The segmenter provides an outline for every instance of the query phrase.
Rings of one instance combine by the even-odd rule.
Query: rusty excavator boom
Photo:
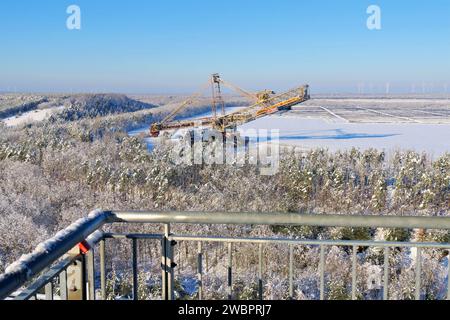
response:
[[[310,98],[308,85],[303,85],[280,94],[276,94],[270,90],[265,90],[255,93],[251,93],[238,87],[222,79],[219,74],[213,74],[208,82],[200,92],[196,93],[183,102],[160,122],[152,124],[150,128],[150,135],[153,137],[158,137],[162,131],[200,126],[210,127],[223,133],[230,129],[236,129],[237,126],[280,111],[289,110],[293,106],[303,102]],[[197,100],[202,94],[206,86],[212,86],[212,116],[193,120],[184,120],[176,121],[174,119],[179,113]],[[244,108],[238,111],[226,114],[225,109],[225,103],[222,94],[223,87],[226,87],[249,99],[253,103],[248,107]]]

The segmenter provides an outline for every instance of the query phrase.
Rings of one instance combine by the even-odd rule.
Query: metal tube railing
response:
[[[178,241],[204,241],[211,242],[234,243],[272,244],[288,244],[319,246],[321,245],[328,246],[346,246],[369,247],[390,247],[427,248],[450,249],[450,243],[422,242],[405,242],[383,241],[348,240],[317,240],[299,239],[277,238],[263,238],[241,237],[232,237],[234,238],[226,237],[202,236],[182,236],[174,235],[169,238]]]
[[[418,242],[371,241],[353,240],[312,240],[302,239],[268,238],[220,237],[210,236],[172,236],[169,238],[177,241],[200,242],[222,243],[228,245],[237,243],[258,244],[260,248],[263,244],[267,245],[272,244],[283,244],[289,246],[289,270],[288,274],[289,280],[289,298],[292,299],[293,291],[293,250],[293,246],[310,246],[320,248],[319,270],[319,282],[320,300],[325,300],[325,248],[335,246],[350,247],[352,251],[351,258],[351,297],[354,301],[358,298],[357,293],[357,267],[358,263],[357,256],[357,252],[358,248],[368,248],[373,247],[384,248],[383,300],[388,300],[389,274],[389,258],[390,248],[415,248],[417,251],[417,258],[415,264],[415,298],[420,301],[421,287],[421,253],[422,249],[450,249],[450,243]],[[450,300],[450,283],[447,279],[447,299]],[[262,298],[262,291],[258,291],[258,295]],[[450,277],[450,264],[447,268]]]
[[[294,292],[294,245],[311,245],[320,247],[320,298],[324,300],[325,247],[335,245],[352,247],[352,298],[357,299],[357,247],[385,247],[384,258],[383,298],[388,299],[389,263],[389,247],[402,247],[417,248],[415,297],[420,300],[421,280],[421,248],[450,248],[450,244],[440,243],[405,243],[382,241],[306,240],[267,238],[234,238],[190,236],[178,236],[170,233],[170,223],[195,224],[269,225],[290,225],[336,227],[406,228],[443,229],[450,230],[450,217],[384,216],[313,215],[278,213],[172,212],[95,211],[86,218],[80,220],[41,245],[30,255],[25,256],[8,268],[6,273],[0,276],[0,299],[4,299],[14,291],[59,259],[80,242],[87,238],[106,223],[161,223],[165,226],[163,235],[151,234],[103,234],[100,240],[100,270],[102,299],[106,297],[105,238],[126,238],[132,240],[133,265],[133,297],[137,299],[137,268],[138,260],[137,239],[160,239],[162,243],[162,255],[163,299],[173,299],[174,275],[173,270],[176,265],[173,260],[175,241],[198,241],[198,278],[201,284],[203,271],[202,260],[208,256],[203,254],[202,242],[219,242],[226,243],[228,248],[228,297],[233,298],[233,243],[253,243],[259,245],[258,288],[258,297],[262,299],[263,292],[262,256],[263,244],[276,243],[289,245],[289,294],[292,299]],[[95,299],[93,250],[87,256],[87,272],[86,277],[89,281],[89,298]],[[53,271],[53,277],[45,278],[37,284],[46,288],[46,296],[52,299],[54,294],[51,280],[58,276],[66,277],[65,269]],[[39,289],[35,286],[33,292],[27,291],[27,297],[33,296]],[[66,299],[67,293],[62,292],[61,297]],[[199,297],[203,296],[202,288],[200,288]],[[448,290],[450,298],[450,284],[448,284]],[[83,262],[86,257],[82,256]],[[63,284],[67,279],[62,280]]]
[[[36,281],[30,286],[15,297],[15,299],[20,300],[26,300],[37,294],[39,290],[45,286],[51,280],[59,275],[62,275],[66,268],[73,262],[73,258],[67,257],[51,268],[47,274],[40,278]],[[64,300],[64,294],[63,292],[61,299]]]
[[[446,229],[450,230],[450,217],[410,216],[383,216],[361,215],[323,215],[301,214],[275,213],[253,213],[205,212],[144,212],[122,211],[114,211],[109,217],[108,222],[147,223],[160,223],[201,224],[256,225],[294,225],[311,226],[334,227],[362,227],[399,228],[412,229],[416,228],[431,229]]]

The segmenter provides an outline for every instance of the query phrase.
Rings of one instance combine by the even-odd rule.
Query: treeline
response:
[[[93,118],[122,113],[139,111],[146,109],[155,108],[156,106],[151,104],[145,103],[135,100],[129,98],[125,95],[117,94],[93,94],[89,95],[84,95],[74,96],[68,99],[65,104],[65,108],[62,112],[55,116],[56,117],[65,121],[74,121],[86,118]]]
[[[58,172],[58,178],[69,174],[71,179],[84,183],[97,191],[97,186],[106,192],[121,192],[121,197],[131,197],[154,194],[156,190],[148,182],[155,179],[167,182],[167,193],[173,196],[178,195],[186,198],[185,207],[203,209],[203,194],[221,194],[213,201],[208,203],[207,207],[217,203],[216,209],[243,210],[278,210],[292,212],[306,211],[335,213],[442,214],[449,210],[450,160],[449,152],[432,161],[427,155],[410,151],[396,152],[389,156],[377,150],[362,151],[355,149],[333,153],[322,149],[313,150],[300,154],[287,154],[282,157],[279,172],[273,176],[267,177],[259,175],[258,168],[248,165],[242,168],[216,165],[189,166],[185,167],[173,164],[168,160],[167,150],[157,150],[149,155],[144,144],[137,138],[132,138],[117,128],[118,119],[111,120],[92,120],[63,125],[47,124],[17,131],[4,129],[0,141],[0,160],[14,160],[42,166],[44,161],[51,162],[49,166]],[[52,164],[60,158],[65,159],[62,167]],[[238,188],[244,180],[249,188]],[[156,194],[150,198],[160,198],[162,194]],[[73,157],[66,159],[66,154],[73,153]],[[167,198],[166,207],[173,207]]]

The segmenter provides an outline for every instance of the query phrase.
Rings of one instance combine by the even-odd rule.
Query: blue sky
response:
[[[272,88],[278,90],[307,82],[312,86],[313,92],[356,92],[359,85],[365,92],[383,90],[388,81],[392,91],[409,91],[414,86],[419,91],[424,85],[427,90],[443,91],[446,83],[450,84],[450,1],[446,0],[340,0],[279,0],[275,1],[249,0],[136,0],[122,1],[88,0],[57,1],[51,0],[29,1],[0,1],[0,91],[14,88],[19,91],[64,91],[149,93],[188,92],[195,90],[214,72],[220,72],[224,78],[248,89]],[[380,5],[382,12],[382,30],[371,31],[366,28],[366,8],[372,4]],[[81,31],[66,29],[67,7],[76,3],[81,9]]]

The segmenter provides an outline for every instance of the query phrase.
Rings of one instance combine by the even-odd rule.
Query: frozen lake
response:
[[[360,123],[332,122],[321,119],[311,119],[294,116],[285,115],[276,115],[268,116],[243,125],[240,129],[278,129],[280,133],[280,144],[303,147],[307,149],[318,147],[324,147],[332,150],[358,148],[362,149],[375,148],[390,151],[398,149],[409,149],[421,152],[424,151],[433,156],[439,156],[450,151],[450,124],[392,123]]]

